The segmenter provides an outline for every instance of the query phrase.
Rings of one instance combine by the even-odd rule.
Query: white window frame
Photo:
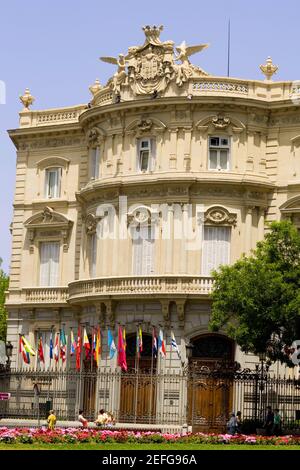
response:
[[[50,167],[45,169],[45,198],[48,199],[53,199],[60,198],[61,192],[62,167]],[[56,175],[57,181],[55,194],[51,195],[50,178],[51,173],[56,173]]]
[[[98,146],[94,147],[91,147],[89,152],[90,154],[89,163],[90,161],[90,179],[92,179],[94,180],[99,178],[99,174],[100,156],[100,147]]]
[[[146,137],[142,137],[137,140],[137,170],[142,173],[148,173],[154,170],[155,162],[155,147],[156,147],[154,138]],[[145,151],[149,152],[148,153],[148,162],[147,169],[142,169],[142,152],[144,152]],[[148,145],[147,147],[143,147],[142,143],[145,143],[146,141]]]
[[[51,241],[45,241],[47,240],[39,242],[39,286],[44,287],[55,287],[59,286],[60,282],[60,271],[61,249],[61,245],[60,241],[55,240]],[[42,252],[43,246],[48,245],[56,245],[58,255],[56,264],[52,259],[52,261],[48,260],[48,266],[43,266],[43,256]]]
[[[132,227],[132,271],[133,275],[138,276],[152,275],[155,271],[155,237],[152,238],[152,225],[141,225],[136,227]],[[147,232],[147,237],[139,236],[141,232],[144,234]]]
[[[231,141],[230,136],[226,135],[210,135],[208,139],[208,169],[211,171],[229,171],[230,169],[231,147]],[[223,150],[227,150],[227,168],[221,168],[220,164],[221,156],[221,151]],[[217,153],[217,168],[211,168],[211,150],[216,151]],[[220,142],[219,141],[219,145],[211,145],[211,139],[215,139],[213,138],[218,138]],[[228,143],[226,145],[221,143],[222,139],[227,139]]]
[[[204,227],[202,247],[201,262],[201,274],[204,276],[212,276],[211,271],[218,269],[222,265],[226,265],[230,264],[231,248],[231,226],[223,226],[205,225]],[[218,231],[225,230],[228,234],[228,240],[219,240],[220,236],[215,238],[210,245],[210,254],[207,250],[207,243],[205,243],[209,240],[205,238],[205,232],[208,230],[214,230]],[[223,241],[227,243],[227,253],[220,253],[220,247]],[[222,258],[222,261],[218,263],[214,262],[217,257]],[[207,259],[211,255],[211,260]],[[226,254],[226,259],[224,258]]]

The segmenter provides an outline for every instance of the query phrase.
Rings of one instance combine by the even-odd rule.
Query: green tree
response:
[[[284,347],[300,337],[300,235],[292,223],[288,221],[271,223],[270,230],[264,240],[258,243],[256,249],[251,256],[242,258],[230,266],[221,266],[219,270],[213,273],[215,281],[212,297],[212,314],[210,322],[210,329],[215,332],[224,327],[227,334],[236,341],[244,352],[251,352],[255,354],[264,353],[272,360],[279,359],[287,364],[292,365],[288,355],[283,352]]]
[[[5,298],[5,291],[8,289],[9,279],[2,269],[0,269],[0,340],[6,340],[7,318],[7,313],[4,306]],[[2,260],[0,257],[0,267],[2,263]]]

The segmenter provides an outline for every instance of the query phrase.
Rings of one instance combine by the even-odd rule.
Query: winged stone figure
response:
[[[176,84],[180,87],[194,74],[208,75],[201,69],[191,64],[189,57],[194,54],[201,51],[209,46],[209,44],[196,45],[192,46],[187,46],[184,40],[180,45],[176,47],[176,51],[178,52],[178,56],[174,57],[176,61],[181,61],[181,64],[177,65],[176,63]]]
[[[177,60],[181,60],[181,61],[183,65],[187,65],[191,64],[189,60],[189,57],[194,54],[203,50],[209,46],[209,44],[196,45],[192,46],[187,46],[185,41],[183,41],[180,45],[176,47],[176,51],[180,54],[174,59]]]
[[[119,54],[118,58],[112,57],[100,57],[100,60],[107,63],[113,64],[118,66],[117,72],[115,73],[113,77],[112,82],[113,91],[118,94],[120,93],[121,84],[125,81],[126,77],[126,58],[123,54]]]

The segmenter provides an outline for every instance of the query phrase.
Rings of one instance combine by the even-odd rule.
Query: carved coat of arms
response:
[[[164,91],[173,79],[180,88],[191,76],[208,75],[203,70],[193,65],[189,61],[189,56],[207,47],[207,44],[194,46],[186,46],[185,42],[175,48],[179,55],[174,57],[174,41],[168,41],[162,42],[159,36],[164,27],[146,26],[143,28],[146,38],[144,44],[141,46],[130,47],[126,56],[120,54],[118,59],[113,57],[100,57],[102,61],[118,65],[117,71],[108,83],[116,94],[120,94],[123,86],[129,86],[135,95],[151,94],[151,93]],[[178,65],[176,61],[182,61]]]

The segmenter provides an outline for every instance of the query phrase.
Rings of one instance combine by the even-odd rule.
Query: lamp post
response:
[[[6,350],[7,362],[7,369],[10,370],[11,358],[12,356],[13,346],[10,341],[8,341],[5,346]]]
[[[264,383],[266,379],[267,381],[267,374],[269,369],[269,365],[265,364],[266,360],[266,354],[267,353],[263,352],[258,354],[258,355],[260,362],[260,367],[257,363],[256,368],[256,379],[255,402],[255,419],[257,419],[257,412],[258,392],[259,389],[260,395],[259,401],[260,403],[260,417],[262,417],[265,406],[263,393],[265,390],[265,385]]]

